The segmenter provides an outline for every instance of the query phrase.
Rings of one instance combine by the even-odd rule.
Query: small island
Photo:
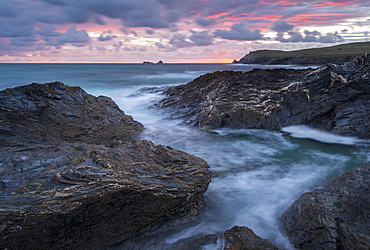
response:
[[[154,64],[153,62],[147,61],[143,61],[143,64]],[[156,64],[163,64],[163,61],[161,60],[159,60]]]

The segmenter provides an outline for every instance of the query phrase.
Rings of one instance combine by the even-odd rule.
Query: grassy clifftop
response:
[[[241,63],[278,64],[321,64],[333,62],[333,63],[346,61],[356,56],[368,53],[370,54],[370,42],[361,42],[355,43],[343,44],[329,47],[298,50],[292,51],[270,50],[260,50],[251,52],[242,58],[237,62]]]

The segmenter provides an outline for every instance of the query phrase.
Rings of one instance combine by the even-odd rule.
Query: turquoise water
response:
[[[284,249],[292,249],[283,231],[280,217],[287,207],[304,192],[317,188],[326,180],[369,160],[369,142],[355,138],[335,136],[302,126],[287,127],[280,131],[244,129],[221,129],[206,131],[181,125],[181,121],[165,119],[167,113],[148,108],[156,101],[163,97],[160,92],[145,87],[160,87],[187,83],[202,74],[219,70],[229,70],[248,71],[255,67],[264,68],[272,68],[265,66],[255,66],[224,64],[165,64],[161,65],[125,64],[0,64],[0,89],[8,88],[35,82],[42,83],[54,81],[60,81],[72,86],[80,86],[93,95],[105,95],[113,98],[125,112],[141,122],[146,128],[141,137],[159,144],[171,146],[203,158],[208,162],[213,173],[213,179],[205,195],[207,204],[199,223],[159,240],[160,244],[152,245],[149,249],[171,249],[171,244],[183,238],[201,234],[209,234],[227,230],[235,225],[250,227],[257,235],[268,239],[276,245]],[[209,249],[222,249],[222,239],[220,243],[209,247]]]

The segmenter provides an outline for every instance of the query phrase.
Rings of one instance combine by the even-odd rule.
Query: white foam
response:
[[[353,145],[357,143],[363,141],[358,138],[354,137],[336,135],[316,129],[311,128],[307,126],[301,125],[297,125],[295,126],[290,126],[282,128],[281,131],[288,133],[293,137],[298,138],[303,138],[310,139],[326,143],[335,144]]]

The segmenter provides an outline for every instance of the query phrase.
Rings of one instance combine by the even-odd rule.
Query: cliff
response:
[[[370,53],[370,42],[363,42],[361,43],[357,43],[343,44],[329,47],[298,50],[292,51],[270,50],[263,50],[253,51],[243,57],[238,61],[235,60],[233,63],[250,64],[283,65],[324,65],[329,63],[342,64],[351,60],[356,57],[366,53]]]

